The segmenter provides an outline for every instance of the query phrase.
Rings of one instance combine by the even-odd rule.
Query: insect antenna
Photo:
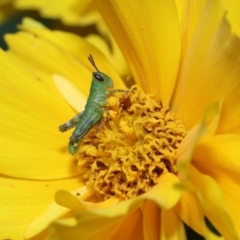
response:
[[[100,72],[95,63],[93,58],[91,54],[88,56],[88,59],[92,65],[97,71],[98,72]]]

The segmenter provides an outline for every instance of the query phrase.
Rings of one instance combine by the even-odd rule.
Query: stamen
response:
[[[186,134],[184,126],[176,117],[166,104],[156,100],[152,95],[146,94],[134,86],[130,91],[126,92],[116,93],[108,99],[107,111],[104,113],[102,121],[87,134],[81,145],[78,157],[79,161],[79,166],[84,174],[83,176],[89,189],[94,189],[98,197],[102,201],[114,196],[122,200],[132,198],[142,194],[150,190],[154,185],[158,184],[159,177],[166,172],[177,173],[176,164],[176,150]]]

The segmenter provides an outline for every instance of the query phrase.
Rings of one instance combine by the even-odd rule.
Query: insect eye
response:
[[[97,80],[102,82],[103,81],[104,81],[103,77],[98,73],[94,73],[94,78]]]

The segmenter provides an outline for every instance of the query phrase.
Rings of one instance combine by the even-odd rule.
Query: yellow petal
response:
[[[67,147],[68,137],[59,132],[58,127],[68,116],[72,116],[73,112],[59,94],[51,78],[42,74],[38,78],[23,68],[5,53],[0,50],[0,79],[1,83],[0,94],[1,97],[0,106],[2,117],[0,118],[2,129],[0,134],[1,166],[1,173],[6,175],[23,178],[40,179],[53,179],[78,175],[77,171],[74,167],[73,157],[67,154]]]
[[[131,239],[135,235],[140,240],[143,232],[138,230],[142,228],[142,221],[141,212],[139,208],[142,201],[134,199],[136,200],[125,201],[121,203],[117,206],[110,207],[105,209],[96,210],[82,211],[78,213],[72,218],[59,220],[52,224],[51,230],[55,232],[55,237],[59,237],[59,239],[104,239],[111,237],[109,236],[114,236],[113,239],[126,239]]]
[[[159,180],[159,184],[157,185],[148,192],[136,198],[127,201],[121,202],[114,206],[106,207],[98,209],[97,204],[90,204],[91,208],[86,205],[89,209],[88,211],[81,211],[72,218],[71,219],[58,221],[52,225],[56,232],[56,236],[64,236],[63,239],[67,239],[66,234],[73,239],[86,239],[91,236],[93,239],[100,232],[102,236],[114,236],[114,239],[120,239],[126,236],[126,239],[132,239],[134,232],[139,238],[137,239],[142,239],[143,235],[143,231],[139,231],[141,225],[143,224],[142,215],[139,209],[146,200],[153,201],[156,206],[154,209],[162,206],[167,209],[172,207],[179,200],[181,192],[177,189],[175,189],[175,185],[179,183],[178,179],[175,175],[166,173],[162,175]],[[60,192],[60,194],[57,198],[65,198],[64,202],[68,201],[68,204],[76,206],[76,201],[69,199],[74,196],[67,194],[66,196],[66,192]],[[147,206],[140,208],[144,211],[149,208]],[[103,201],[103,206],[109,205],[106,200],[106,205]],[[70,222],[75,224],[69,228]],[[92,230],[89,230],[89,223]],[[157,231],[152,234],[159,234]],[[145,225],[145,235],[147,230]],[[137,231],[135,228],[138,226]],[[82,201],[80,204],[84,204]],[[144,215],[149,213],[143,213]],[[132,228],[128,227],[132,225]]]
[[[175,205],[179,199],[181,192],[174,187],[179,183],[179,179],[174,175],[170,173],[167,173],[160,176],[158,184],[154,187],[148,192],[138,197],[143,200],[147,199],[151,199],[161,207],[168,209]],[[79,210],[84,208],[89,209],[93,209],[104,208],[108,206],[117,204],[119,201],[119,199],[113,197],[108,201],[97,203],[85,202],[80,200],[83,198],[84,200],[92,194],[90,190],[87,196],[78,197],[74,196],[66,191],[62,190],[57,192],[56,197],[56,202],[61,205],[75,210]],[[141,201],[137,200],[135,201]]]
[[[212,110],[212,115],[210,120],[208,124],[208,135],[212,135],[216,134],[217,130],[219,126],[220,119],[222,112],[223,101],[219,101],[221,102],[213,104],[211,105],[214,106]]]
[[[182,221],[184,222],[191,228],[196,232],[201,235],[203,235],[202,221],[204,216],[201,209],[201,205],[199,204],[198,200],[194,194],[190,192],[184,191],[181,196],[180,200],[174,208],[174,210]]]
[[[114,233],[111,237],[111,239],[119,239],[119,240],[123,239],[130,240],[134,239],[145,240],[145,239],[143,236],[143,218],[142,213],[139,208],[136,211],[132,213],[125,217],[114,232]]]
[[[156,93],[165,101],[169,101],[173,91],[177,74],[180,55],[180,30],[175,2],[171,0],[167,1],[148,1],[147,3],[142,1],[132,1],[128,0],[108,1],[95,0],[96,5],[105,19],[110,29],[125,57],[133,74],[135,80],[146,92]]]
[[[239,37],[240,35],[240,21],[239,17],[240,7],[240,2],[237,0],[221,0],[223,4],[226,9],[227,14],[227,18],[231,26],[232,31],[238,35]]]
[[[5,36],[7,43],[10,49],[8,53],[12,56],[16,58],[33,71],[37,75],[42,72],[51,76],[51,78],[53,74],[57,74],[63,76],[73,82],[78,88],[84,96],[88,97],[91,81],[91,72],[80,62],[63,49],[60,48],[55,45],[44,39],[35,37],[29,33],[18,32],[17,34]],[[89,62],[89,69],[91,65]]]
[[[238,57],[240,49],[240,42],[236,37],[231,34],[230,29],[226,21],[223,17],[224,13],[221,6],[217,0],[207,2],[192,41],[190,45],[182,66],[182,70],[179,76],[178,83],[174,97],[173,103],[173,107],[176,108],[178,116],[182,119],[188,129],[197,124],[200,120],[205,108],[209,103],[222,100],[227,96],[233,93],[235,88],[239,85],[239,73],[240,69],[238,61]],[[235,97],[237,104],[240,100]]]
[[[15,8],[22,9],[31,9],[38,10],[42,16],[49,18],[60,18],[65,24],[70,25],[80,25],[93,24],[101,19],[99,15],[91,1],[85,0],[78,1],[74,0],[62,1],[57,4],[49,0],[17,0],[13,2],[15,3]]]
[[[79,211],[85,209],[97,209],[104,208],[115,205],[121,200],[115,197],[109,198],[108,200],[101,202],[97,203],[85,201],[84,200],[88,198],[95,193],[94,192],[93,190],[82,190],[83,192],[79,191],[81,192],[80,195],[73,194],[65,190],[60,190],[56,193],[55,198],[56,202],[60,205],[76,211]]]
[[[179,183],[179,179],[173,174],[169,173],[165,173],[160,176],[159,180],[157,185],[153,187],[150,191],[139,197],[144,199],[145,198],[150,199],[156,202],[161,208],[168,209],[172,208],[178,201],[180,197],[181,193],[175,186]]]
[[[19,27],[22,29],[34,34],[40,38],[44,39],[48,42],[53,44],[54,47],[58,47],[63,50],[69,53],[76,59],[82,63],[92,73],[93,69],[87,58],[91,53],[99,69],[103,72],[110,76],[113,80],[116,88],[122,88],[125,86],[123,82],[118,73],[114,70],[112,66],[106,59],[103,54],[97,48],[90,44],[85,40],[74,34],[67,33],[59,31],[51,31],[46,28],[39,23],[29,18],[24,18],[23,24]],[[89,85],[84,83],[87,81],[91,81],[91,77],[87,76],[75,78],[81,85],[78,86],[81,90],[87,87],[89,92]],[[80,67],[78,70],[80,74],[82,74],[82,70]],[[62,73],[54,71],[58,74],[63,75]],[[51,61],[57,61],[54,57]],[[65,75],[70,80],[69,75]],[[64,60],[63,58],[59,60]]]
[[[34,236],[35,236],[46,229],[46,228],[51,222],[68,214],[68,215],[73,214],[72,210],[76,210],[75,209],[71,203],[71,207],[67,206],[63,206],[60,202],[59,206],[57,200],[56,203],[54,202],[49,205],[43,210],[36,215],[28,225],[25,231],[25,237],[28,239]],[[77,197],[80,193],[83,196],[86,191],[87,193],[85,185],[79,189],[72,191],[72,195],[69,192],[61,190],[57,192],[61,192],[67,193],[72,196],[72,201],[73,197],[73,195],[77,195]],[[73,186],[75,182],[72,180],[70,180],[72,184],[71,188],[73,188]],[[77,186],[77,187],[81,186],[78,181]],[[84,195],[89,195],[90,194],[86,194]],[[55,193],[55,197],[56,199],[56,195]],[[64,188],[64,185],[60,185],[63,186]],[[83,207],[80,208],[83,209]],[[78,209],[79,211],[79,206]]]
[[[15,1],[16,6],[15,4],[15,6],[20,8],[24,7],[23,8],[29,7],[27,8],[35,8],[35,7],[39,8],[44,6],[48,1],[49,0],[30,1],[32,0],[19,0]]]
[[[238,95],[239,95],[240,89],[240,81],[238,81],[238,83],[232,91],[231,93],[226,96],[223,100],[223,105],[218,127],[217,132],[219,134],[227,133],[231,133],[240,134],[240,123],[239,119],[240,113],[240,103]]]
[[[79,112],[83,111],[87,100],[87,98],[81,94],[82,93],[78,91],[77,87],[72,84],[69,80],[60,75],[54,74],[53,76],[53,80],[57,88],[61,94],[62,96],[68,103],[71,107],[77,111],[75,112]]]
[[[183,224],[176,214],[173,209],[169,209],[171,210],[162,210],[161,215],[161,240],[175,240],[179,239],[183,240],[187,239],[185,233],[184,225]]]
[[[195,166],[202,172],[214,178],[220,187],[225,200],[226,208],[233,221],[235,225],[236,229],[238,229],[238,225],[240,221],[240,215],[235,213],[239,210],[240,194],[240,185],[239,187],[240,178],[239,174],[240,164],[239,160],[240,158],[240,135],[218,135],[216,136],[208,137],[200,142],[196,149],[192,163]]]
[[[1,224],[0,239],[24,239],[23,235],[26,228],[30,221],[40,212],[50,204],[53,200],[54,194],[57,189],[61,186],[67,189],[72,190],[75,188],[79,187],[79,179],[75,178],[55,181],[35,181],[14,179],[1,176],[0,179],[0,200]],[[41,225],[43,231],[43,227],[44,223],[46,228],[47,217],[57,218],[56,215],[43,215]],[[36,239],[44,239],[45,233]]]
[[[201,235],[207,240],[222,240],[226,239],[212,232],[207,225],[205,216],[206,214],[204,201],[203,197],[199,191],[199,189],[195,188],[191,183],[185,184],[187,183],[182,183],[181,186],[184,191],[185,189],[185,192],[183,192],[181,200],[178,203],[174,209],[178,215],[180,219],[181,219],[185,222],[194,230]]]
[[[177,150],[176,155],[177,160],[178,176],[181,180],[185,180],[189,178],[189,169],[192,158],[193,153],[197,144],[201,137],[205,135],[207,130],[205,125],[203,120],[203,122],[192,129],[188,132],[186,136],[180,144]]]
[[[188,0],[182,1],[176,0],[176,4],[178,11],[179,18],[181,29],[182,40],[181,53],[181,59],[184,59],[189,46],[191,42],[199,22],[201,16],[203,12],[204,6],[206,2],[205,0],[198,1],[194,1]]]
[[[156,203],[146,200],[141,208],[142,209],[143,221],[143,228],[144,240],[146,240],[159,239],[161,230],[160,227],[160,215],[161,211],[159,207]]]
[[[183,12],[184,4],[188,1],[175,0],[176,7],[177,9],[178,17],[180,25],[181,27],[181,24]]]
[[[28,225],[25,231],[24,236],[27,239],[29,239],[35,236],[44,231],[51,222],[65,215],[71,211],[67,208],[65,208],[56,204],[57,203],[52,203],[46,208],[42,211],[36,216],[34,218]]]
[[[224,201],[221,190],[217,183],[210,177],[204,174],[199,171],[192,165],[190,170],[192,176],[191,181],[197,190],[200,194],[200,198],[202,199],[201,203],[204,210],[204,214],[225,239],[231,239],[235,240],[239,239],[236,229],[233,223],[225,206]]]

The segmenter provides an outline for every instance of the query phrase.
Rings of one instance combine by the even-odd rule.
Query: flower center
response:
[[[116,93],[108,99],[107,110],[102,119],[87,135],[84,139],[80,148],[78,157],[79,161],[78,164],[83,174],[87,186],[94,189],[101,200],[105,200],[112,196],[115,196],[121,199],[129,199],[140,195],[146,192],[158,183],[159,177],[166,172],[177,173],[176,164],[176,150],[186,134],[185,128],[181,121],[176,119],[175,114],[169,110],[169,107],[160,101],[155,100],[153,96],[143,92],[134,85],[130,91]]]

